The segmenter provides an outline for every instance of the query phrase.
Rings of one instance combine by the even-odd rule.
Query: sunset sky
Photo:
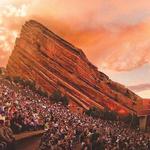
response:
[[[34,19],[45,25],[51,30],[83,50],[91,62],[95,64],[100,70],[107,74],[110,78],[127,86],[142,97],[150,98],[150,0],[0,0],[0,66],[5,66],[13,48],[16,38],[19,34],[22,24],[29,19]]]

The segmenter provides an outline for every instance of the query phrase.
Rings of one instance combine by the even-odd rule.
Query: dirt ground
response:
[[[41,136],[36,136],[34,137],[29,138],[25,139],[24,139],[16,143],[16,150],[38,150],[38,149],[40,142]]]

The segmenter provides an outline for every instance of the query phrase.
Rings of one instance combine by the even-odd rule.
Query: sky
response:
[[[65,39],[83,50],[91,62],[98,67],[99,70],[104,72],[112,79],[125,85],[142,97],[145,98],[150,98],[150,8],[150,0],[77,0],[0,0],[0,66],[6,66],[9,57],[13,49],[16,37],[18,36],[22,25],[28,20],[33,19],[39,21],[51,30]]]

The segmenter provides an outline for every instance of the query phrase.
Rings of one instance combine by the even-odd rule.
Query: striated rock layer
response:
[[[90,107],[95,106],[102,109],[106,106],[120,113],[125,113],[139,110],[142,102],[140,97],[139,97],[119,83],[114,82],[110,80],[108,76],[101,72],[92,64],[89,61],[85,55],[82,50],[75,47],[58,36],[39,23],[33,20],[30,20],[23,25],[21,32],[20,37],[16,39],[16,43],[13,51],[11,56],[10,56],[6,70],[7,75],[14,77],[15,76],[19,76],[22,78],[33,80],[41,87],[46,91],[50,93],[59,88],[60,89],[67,94],[70,100],[86,109]]]

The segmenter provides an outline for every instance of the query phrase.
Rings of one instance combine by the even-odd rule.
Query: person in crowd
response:
[[[2,116],[0,116],[0,149],[5,150],[15,150],[15,139],[12,131],[11,128],[6,125],[5,124],[5,118]]]
[[[16,133],[20,133],[22,129],[22,125],[23,121],[20,114],[16,112],[13,114],[13,117],[10,122],[11,123],[11,127],[15,134]]]

